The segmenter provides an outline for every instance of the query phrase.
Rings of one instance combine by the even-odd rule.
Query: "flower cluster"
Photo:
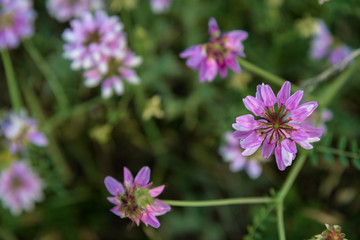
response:
[[[248,36],[247,32],[240,30],[238,30],[222,33],[222,35],[215,19],[211,18],[209,21],[209,27],[210,41],[207,43],[193,46],[187,49],[180,54],[180,57],[184,58],[188,58],[186,63],[190,68],[199,69],[199,74],[200,82],[208,81],[212,81],[219,71],[221,77],[224,78],[227,76],[227,67],[228,67],[235,72],[240,72],[241,70],[236,57],[245,57],[244,51],[244,47],[242,43]]]
[[[103,8],[104,6],[104,0],[47,0],[47,8],[49,12],[49,14],[58,20],[58,21],[63,22],[68,21],[76,17],[80,17],[84,12],[98,10]]]
[[[21,161],[18,161],[13,163],[10,167],[2,171],[0,178],[0,198],[4,206],[10,209],[11,213],[14,215],[18,215],[23,211],[29,211],[33,209],[34,203],[42,200],[43,196],[43,183],[41,179],[33,172],[25,162]]]
[[[33,119],[28,117],[27,116],[25,111],[21,111],[20,113],[9,113],[7,117],[1,124],[1,129],[0,134],[4,136],[6,141],[10,148],[10,152],[14,154],[19,152],[23,152],[26,148],[27,144],[30,142],[38,146],[42,147],[47,145],[47,140],[44,134],[38,130],[37,122]]]
[[[19,44],[22,39],[29,37],[33,35],[34,29],[33,23],[36,15],[30,0],[0,0],[0,49],[16,48]]]
[[[169,10],[170,6],[170,4],[171,0],[150,0],[151,8],[153,12],[157,14],[165,12]]]
[[[242,155],[243,150],[239,147],[239,140],[234,137],[229,131],[225,136],[226,145],[220,147],[219,152],[222,157],[226,162],[230,162],[230,171],[237,172],[245,169],[250,178],[255,179],[260,176],[262,172],[262,168],[261,164],[256,156],[252,155],[253,156],[246,157]]]
[[[341,43],[336,45],[332,44],[334,40],[329,31],[324,21],[319,19],[315,23],[313,38],[311,42],[310,57],[313,59],[318,60],[328,56],[328,60],[330,64],[335,65],[339,63],[345,59],[351,53],[351,49],[347,46]]]
[[[134,180],[130,171],[126,168],[124,168],[124,183],[122,184],[110,176],[106,177],[104,182],[108,190],[114,197],[107,197],[110,202],[116,205],[111,211],[122,218],[129,218],[139,226],[140,220],[147,225],[157,228],[161,225],[155,216],[162,215],[171,210],[170,206],[162,201],[155,198],[163,192],[164,185],[149,189],[152,183],[149,183],[150,177],[150,169],[147,167],[143,167],[138,173]]]
[[[317,103],[314,101],[299,105],[304,92],[299,90],[290,96],[290,82],[285,82],[276,97],[270,86],[263,84],[257,86],[256,97],[248,96],[243,100],[246,108],[254,114],[257,118],[250,114],[244,115],[237,117],[233,127],[236,131],[234,133],[234,137],[240,140],[241,147],[245,149],[242,155],[247,156],[253,154],[262,144],[262,157],[267,158],[275,151],[275,156],[278,168],[282,170],[291,165],[296,156],[297,150],[296,143],[307,150],[312,148],[311,143],[318,141],[323,131],[310,125],[303,124],[303,122],[317,107]]]
[[[322,233],[315,236],[314,235],[314,240],[347,240],[345,237],[347,236],[343,233],[341,233],[341,227],[338,225],[333,225],[325,224],[325,225],[327,229],[322,232]]]
[[[75,70],[84,69],[85,85],[88,87],[94,87],[101,84],[102,88],[102,95],[105,99],[111,97],[114,91],[118,95],[123,94],[123,79],[134,84],[139,83],[139,78],[132,68],[141,64],[142,59],[129,50],[127,46],[126,34],[123,31],[123,26],[118,17],[114,16],[110,17],[103,11],[98,11],[93,14],[88,12],[83,14],[80,19],[75,19],[70,22],[71,29],[66,29],[63,34],[63,38],[67,42],[64,46],[64,56],[72,61],[71,67]]]

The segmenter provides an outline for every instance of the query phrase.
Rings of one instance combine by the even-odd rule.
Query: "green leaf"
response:
[[[338,147],[339,149],[344,151],[346,146],[346,139],[343,135],[339,140],[338,143]],[[342,164],[346,167],[348,167],[349,164],[348,161],[344,155],[339,155],[340,160]]]

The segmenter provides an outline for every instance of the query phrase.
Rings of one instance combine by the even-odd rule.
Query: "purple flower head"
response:
[[[93,15],[89,12],[84,13],[80,19],[75,19],[70,22],[71,28],[64,31],[63,36],[64,40],[67,42],[64,46],[64,57],[70,59],[72,62],[71,66],[73,70],[84,69],[89,69],[97,66],[102,72],[106,72],[108,68],[108,59],[112,57],[123,58],[126,51],[126,36],[124,32],[122,32],[123,26],[118,17],[114,16],[109,17],[105,12],[99,10]]]
[[[260,163],[257,158],[253,155],[250,157],[246,157],[242,155],[243,150],[241,148],[239,144],[239,140],[232,135],[233,134],[229,132],[225,134],[226,145],[219,148],[219,152],[222,157],[226,162],[230,162],[230,171],[237,172],[245,169],[250,178],[255,179],[261,175],[262,171],[262,167]]]
[[[13,215],[19,215],[23,211],[29,211],[33,209],[34,203],[42,200],[43,196],[43,183],[41,179],[32,171],[26,163],[21,161],[17,161],[12,164],[8,169],[3,170],[0,177],[0,198],[4,206],[10,210]]]
[[[216,21],[214,18],[210,18],[209,23],[209,27],[210,41],[207,43],[193,46],[187,49],[180,54],[180,57],[184,58],[188,58],[186,63],[190,68],[199,69],[199,74],[200,82],[209,81],[213,81],[213,80],[219,71],[221,77],[224,78],[227,76],[227,68],[229,68],[235,72],[240,72],[241,70],[236,57],[245,57],[244,51],[244,47],[242,43],[248,36],[247,32],[240,30],[238,30],[222,33],[222,35]]]
[[[129,50],[127,50],[124,56],[120,58],[112,57],[108,59],[107,63],[107,67],[103,72],[100,67],[94,68],[89,70],[84,73],[85,81],[85,85],[88,87],[95,87],[101,84],[102,94],[102,98],[108,98],[112,96],[114,91],[118,95],[122,95],[124,91],[123,80],[125,80],[133,84],[139,84],[140,80],[137,74],[132,68],[140,65],[142,61],[141,57],[136,56]]]
[[[1,123],[1,130],[0,132],[10,144],[10,152],[14,154],[20,151],[25,151],[26,145],[30,142],[38,146],[42,147],[47,145],[47,140],[44,134],[38,131],[37,123],[34,119],[27,117],[25,110],[18,113],[9,113],[6,120]]]
[[[49,12],[49,14],[58,20],[58,21],[63,22],[68,21],[76,17],[80,17],[84,12],[98,10],[103,8],[104,6],[104,0],[47,0],[47,8]]]
[[[319,141],[322,134],[322,130],[303,123],[306,118],[317,108],[317,103],[314,101],[299,105],[303,92],[299,90],[290,96],[291,83],[286,80],[276,97],[270,86],[263,84],[257,86],[256,97],[248,96],[243,100],[246,108],[254,114],[243,115],[236,118],[236,123],[233,124],[234,131],[233,136],[240,140],[241,147],[246,150],[241,155],[248,156],[252,154],[262,145],[262,156],[268,159],[275,149],[275,157],[279,169],[282,170],[291,165],[296,155],[297,151],[296,143],[306,149],[313,149],[311,143]],[[254,115],[258,117],[255,120]]]
[[[324,21],[319,19],[318,21],[317,19],[315,33],[311,42],[310,57],[315,60],[323,58],[328,52],[329,50],[329,46],[331,45],[332,41],[332,37]]]
[[[151,8],[154,13],[157,14],[165,12],[169,11],[170,5],[171,0],[150,0]]]
[[[0,49],[16,48],[19,44],[22,39],[32,36],[34,32],[34,28],[33,23],[36,15],[30,0],[0,0]]]
[[[149,225],[155,228],[157,228],[161,225],[156,216],[162,215],[171,210],[170,206],[159,199],[155,198],[163,192],[164,185],[150,189],[152,182],[149,183],[150,177],[150,171],[149,167],[143,167],[138,173],[134,180],[130,171],[126,168],[124,168],[124,183],[122,184],[115,179],[109,176],[105,177],[105,183],[106,187],[113,197],[108,197],[108,200],[116,206],[111,209],[112,212],[122,218],[129,218],[139,226],[141,220],[146,226]]]
[[[343,46],[340,46],[333,48],[330,54],[328,59],[331,64],[334,65],[335,65],[341,62],[347,57],[351,54],[351,51],[349,47],[345,45],[341,45]]]

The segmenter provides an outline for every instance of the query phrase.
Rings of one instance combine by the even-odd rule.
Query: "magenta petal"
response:
[[[249,136],[253,131],[235,131],[233,134],[234,137],[238,139],[243,139]]]
[[[274,93],[269,85],[262,85],[261,90],[261,94],[263,101],[265,105],[265,106],[272,107],[276,102],[276,98]]]
[[[131,184],[133,181],[133,177],[131,173],[128,168],[124,167],[124,185],[127,186],[131,185]]]
[[[199,74],[200,82],[204,82],[205,80],[212,81],[215,77],[217,73],[218,69],[217,65],[216,60],[212,58],[209,58],[207,59],[201,63],[200,68]]]
[[[151,171],[149,167],[143,167],[143,169],[142,167],[136,176],[134,181],[137,185],[144,186],[149,183],[150,177],[150,173]]]
[[[226,64],[229,68],[235,72],[239,73],[240,71],[241,73],[241,69],[239,63],[237,61],[235,56],[230,56],[232,57],[227,57],[225,60]]]
[[[42,146],[42,147],[47,145],[48,143],[47,139],[44,134],[40,132],[34,132],[36,131],[28,133],[28,139],[34,144],[38,146]]]
[[[213,17],[209,19],[208,28],[209,26],[209,33],[211,36],[215,36],[215,37],[219,35],[220,34],[220,30],[216,21],[215,18],[214,19]]]
[[[147,225],[149,225],[155,228],[158,228],[160,225],[160,223],[154,215],[150,213],[146,213],[141,217],[141,221],[142,221]]]
[[[121,201],[120,203],[117,197],[107,197],[107,200],[112,203],[116,205],[117,205],[121,204]]]
[[[253,133],[246,138],[241,142],[241,147],[245,149],[250,148],[256,147],[260,145],[261,145],[262,141],[263,141],[263,137],[260,135],[255,131]]]
[[[260,100],[262,103],[263,101],[263,99],[261,93],[262,85],[257,85],[256,96],[256,98]]]
[[[262,157],[266,159],[270,157],[270,156],[273,152],[276,144],[276,141],[272,143],[270,143],[269,138],[270,137],[266,137],[263,143],[262,156]]]
[[[123,217],[123,216],[119,210],[117,206],[116,206],[114,207],[110,210],[110,211],[116,215],[122,217]]]
[[[296,108],[296,109],[292,111],[291,115],[291,119],[298,122],[299,123],[303,122],[317,107],[318,106],[317,102],[313,101],[301,105]]]
[[[275,155],[276,161],[278,168],[278,169],[282,171],[285,170],[286,166],[285,166],[283,161],[282,158],[281,147],[279,144],[275,149]]]
[[[256,152],[261,145],[260,143],[259,145],[251,148],[245,149],[242,153],[243,156],[250,156]]]
[[[300,129],[292,131],[291,130],[290,135],[292,140],[297,141],[303,141],[309,138],[309,134],[307,134],[303,129]]]
[[[236,124],[235,122],[232,126],[235,130],[242,131],[246,131],[253,130],[258,127],[259,123],[255,120],[254,119],[253,115],[247,114],[245,115],[243,115],[236,118]]]
[[[147,210],[155,216],[163,215],[171,210],[171,207],[169,205],[158,199],[155,199],[154,204],[149,206]]]
[[[107,176],[104,181],[105,185],[108,190],[112,195],[116,196],[120,194],[124,194],[125,192],[125,191],[121,183],[120,183],[115,179],[110,176]]]
[[[156,197],[162,193],[164,189],[165,185],[160,185],[162,186],[159,186],[150,190],[149,192],[152,197]]]
[[[292,153],[296,153],[297,151],[295,142],[288,140],[290,139],[286,139],[282,141],[281,144],[284,149],[288,152]]]
[[[245,105],[245,107],[255,115],[257,116],[261,116],[265,114],[264,113],[265,108],[263,103],[258,99],[251,96],[247,96],[243,101]]]
[[[286,81],[283,85],[278,93],[277,97],[277,101],[279,105],[284,105],[289,97],[290,96],[291,86],[290,82],[288,81]]]
[[[296,92],[288,98],[285,104],[286,108],[286,109],[290,111],[296,108],[301,100],[303,95],[303,91],[299,90]]]

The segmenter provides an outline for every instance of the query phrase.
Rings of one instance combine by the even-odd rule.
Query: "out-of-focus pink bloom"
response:
[[[311,42],[310,57],[313,59],[320,59],[324,57],[328,52],[330,46],[332,42],[332,37],[324,21],[319,19],[318,19],[316,23],[315,32],[313,38]]]
[[[157,14],[161,13],[166,12],[169,10],[171,0],[150,0],[151,8],[153,12]]]
[[[246,156],[253,154],[262,144],[262,157],[267,158],[275,151],[275,157],[279,169],[283,170],[288,166],[290,166],[295,158],[297,151],[296,143],[306,149],[313,149],[311,143],[319,141],[322,134],[322,130],[309,125],[302,123],[317,107],[317,103],[314,101],[299,105],[301,99],[303,95],[303,91],[298,91],[290,96],[290,90],[291,86],[290,82],[286,81],[276,97],[274,93],[269,85],[262,84],[257,86],[256,97],[248,96],[243,100],[246,108],[255,115],[248,114],[237,117],[233,127],[236,131],[233,133],[234,137],[240,140],[241,147],[246,150],[241,155]],[[253,117],[257,115],[257,120]]]
[[[12,153],[16,153],[20,151],[25,151],[26,145],[30,142],[38,146],[42,147],[47,145],[47,140],[44,134],[38,131],[38,127],[36,122],[34,119],[27,117],[25,110],[18,113],[9,113],[6,120],[1,123],[1,133],[10,144],[10,150]]]
[[[240,72],[241,70],[236,57],[245,57],[243,42],[248,37],[248,33],[242,30],[238,30],[227,32],[221,34],[216,21],[214,18],[210,18],[209,23],[209,27],[210,41],[207,43],[193,46],[187,49],[180,54],[180,57],[184,58],[188,58],[186,63],[190,68],[199,69],[199,74],[200,82],[208,81],[212,81],[219,71],[221,77],[224,78],[227,76],[227,67],[228,67],[235,72]]]
[[[32,1],[28,0],[0,0],[0,50],[3,49],[16,48],[19,44],[22,39],[32,36],[34,32],[34,28],[33,23],[36,15],[32,5]]]
[[[3,170],[0,177],[0,198],[4,206],[10,210],[13,215],[19,215],[23,211],[29,211],[33,209],[34,203],[42,200],[43,196],[43,185],[42,181],[29,167],[26,163],[21,161],[17,161],[12,164],[8,169]]]
[[[237,172],[245,169],[250,178],[255,179],[261,175],[262,171],[262,167],[258,160],[252,157],[246,157],[242,155],[243,150],[240,147],[239,140],[234,137],[231,132],[225,134],[226,145],[219,148],[219,152],[220,154],[226,162],[230,162],[230,171]]]
[[[80,17],[84,12],[98,10],[104,8],[104,0],[47,0],[47,8],[49,12],[49,14],[58,20],[58,21],[63,22],[68,21],[76,17]]]
[[[130,171],[126,168],[124,168],[124,183],[122,184],[115,179],[109,176],[105,178],[105,185],[108,190],[114,197],[107,197],[110,202],[116,205],[111,211],[122,218],[129,218],[139,226],[141,220],[146,226],[149,225],[155,228],[157,228],[161,225],[156,216],[162,215],[171,210],[170,206],[159,199],[155,198],[162,193],[164,186],[163,185],[150,189],[152,182],[149,183],[150,177],[150,169],[147,167],[143,167],[138,173],[134,180]]]
[[[112,96],[113,92],[118,95],[122,95],[124,91],[123,80],[125,80],[133,84],[139,84],[140,80],[136,73],[132,68],[140,65],[142,61],[141,57],[136,56],[128,49],[123,57],[119,58],[111,57],[107,62],[108,67],[104,73],[99,67],[89,70],[84,73],[85,81],[85,86],[90,87],[95,87],[101,84],[102,88],[102,98],[108,98]]]
[[[71,28],[64,31],[63,36],[64,40],[67,42],[64,46],[64,57],[72,60],[71,68],[75,70],[81,69],[89,69],[96,66],[103,73],[108,72],[108,59],[112,57],[123,58],[126,52],[126,36],[124,32],[122,32],[123,26],[118,17],[114,16],[109,17],[105,12],[99,10],[93,15],[89,12],[84,13],[80,19],[75,19],[70,22]]]
[[[333,65],[335,65],[341,62],[347,57],[351,54],[351,51],[349,47],[345,45],[341,45],[343,46],[340,46],[333,48],[329,56],[329,62]]]

